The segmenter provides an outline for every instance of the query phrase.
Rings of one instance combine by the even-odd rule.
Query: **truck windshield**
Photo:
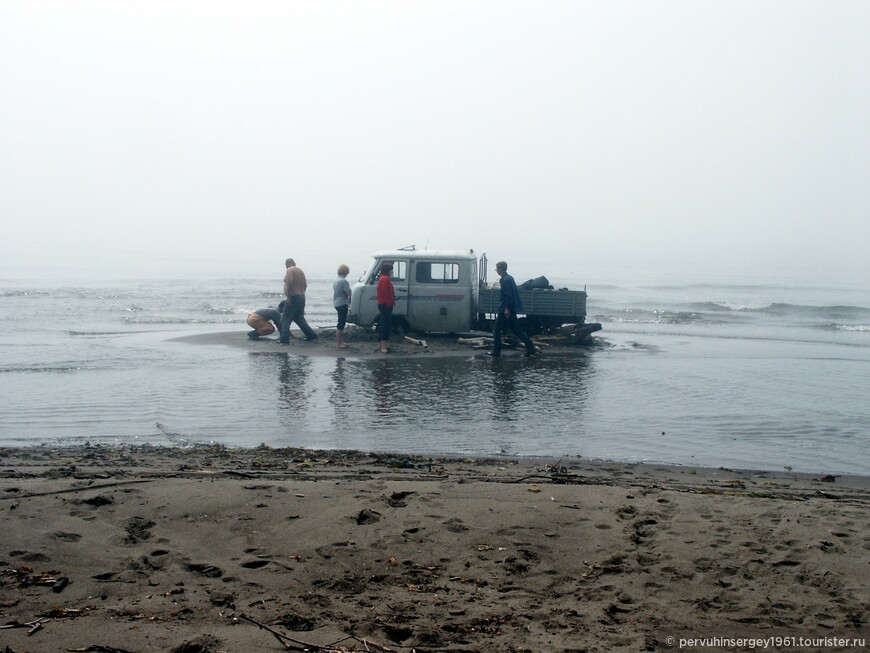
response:
[[[405,281],[407,277],[408,261],[403,260],[377,259],[375,263],[369,270],[364,278],[366,284],[372,285],[376,283],[378,278],[381,265],[384,262],[392,262],[394,266],[391,275],[391,279],[395,282]]]

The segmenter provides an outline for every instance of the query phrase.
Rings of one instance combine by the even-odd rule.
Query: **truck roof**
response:
[[[476,259],[477,257],[472,250],[449,250],[445,249],[429,250],[394,249],[392,250],[381,250],[373,254],[373,258],[413,258],[417,259],[421,258],[438,259]]]

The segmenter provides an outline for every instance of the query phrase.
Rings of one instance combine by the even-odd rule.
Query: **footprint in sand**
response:
[[[213,565],[205,563],[188,563],[186,567],[190,571],[201,574],[208,577],[214,578],[218,578],[223,575],[223,571],[219,568]]]
[[[150,539],[151,535],[151,530],[156,524],[148,519],[134,516],[128,520],[125,529],[127,534],[124,541],[128,544],[133,544],[142,541]]]
[[[317,623],[315,619],[306,617],[293,613],[288,612],[279,616],[275,621],[276,625],[281,626],[291,631],[300,632],[311,631],[315,629]]]
[[[392,494],[387,500],[387,504],[392,507],[405,507],[409,504],[404,500],[415,493],[411,491],[406,491],[404,492],[397,492]]]
[[[636,516],[637,510],[634,506],[628,505],[620,508],[616,511],[617,517],[621,520],[627,520],[631,519]]]
[[[356,515],[355,520],[358,525],[366,525],[375,523],[381,520],[381,514],[375,511],[368,509],[363,509]]]
[[[456,518],[452,518],[442,523],[447,529],[447,530],[454,533],[458,533],[470,530],[464,523],[461,519]]]
[[[60,531],[57,531],[53,533],[52,532],[51,537],[55,539],[70,542],[78,542],[82,537],[80,534]]]
[[[76,501],[75,503],[90,506],[96,508],[102,507],[107,505],[111,505],[115,502],[111,497],[100,495]]]
[[[271,563],[269,560],[257,559],[241,563],[240,566],[246,569],[259,569],[264,567]]]

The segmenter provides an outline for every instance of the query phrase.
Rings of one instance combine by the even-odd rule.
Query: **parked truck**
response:
[[[368,328],[379,320],[376,291],[378,274],[383,262],[393,263],[392,280],[395,289],[396,303],[393,313],[393,327],[401,332],[462,333],[473,331],[491,331],[500,300],[499,286],[490,287],[487,282],[487,259],[485,254],[478,258],[474,251],[434,250],[418,250],[410,248],[380,251],[374,254],[372,263],[352,289],[351,311],[347,321]],[[580,339],[601,328],[600,324],[585,324],[587,292],[549,289],[521,290],[520,295],[525,311],[519,315],[521,324],[530,335],[550,334],[566,325],[572,325],[571,331]]]

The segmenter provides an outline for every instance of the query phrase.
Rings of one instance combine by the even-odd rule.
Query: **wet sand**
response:
[[[375,333],[370,330],[349,325],[344,334],[348,348],[339,349],[336,345],[334,328],[317,328],[318,340],[307,342],[298,330],[291,330],[292,337],[287,345],[280,344],[275,334],[252,340],[247,337],[247,331],[236,330],[205,333],[177,337],[174,341],[200,345],[218,345],[240,348],[257,353],[280,353],[299,356],[366,359],[421,357],[453,357],[482,356],[491,350],[491,334],[480,332],[453,335],[443,334],[413,334],[406,337],[394,334],[388,342],[389,353],[385,354],[379,353]],[[595,347],[600,341],[593,336],[584,340],[579,344],[568,338],[560,342],[556,338],[536,336],[535,340],[539,355],[554,356],[584,355],[589,347]],[[506,336],[502,356],[506,358],[522,358],[524,353],[522,346],[515,342],[513,336]]]
[[[0,648],[6,652],[65,651],[193,652],[298,650],[377,651],[549,651],[736,650],[717,646],[679,648],[679,637],[810,637],[823,645],[769,647],[765,650],[860,650],[834,640],[868,636],[870,605],[869,479],[586,462],[581,460],[447,459],[290,449],[37,447],[0,450],[0,626]]]

